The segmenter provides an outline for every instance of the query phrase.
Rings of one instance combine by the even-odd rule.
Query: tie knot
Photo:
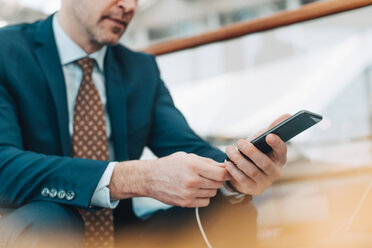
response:
[[[95,63],[94,59],[93,59],[87,57],[77,60],[77,64],[81,67],[82,70],[84,75],[91,75],[93,70],[94,63]]]

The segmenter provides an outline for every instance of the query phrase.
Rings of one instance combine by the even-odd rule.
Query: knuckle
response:
[[[271,168],[271,164],[268,160],[264,160],[262,164],[260,166],[261,169],[265,171],[272,169]]]
[[[182,155],[181,156],[187,155],[185,152],[181,151],[175,153],[178,155]]]
[[[187,178],[189,179],[186,179],[184,184],[186,188],[192,188],[197,184],[196,180],[192,178]]]
[[[245,185],[247,181],[247,179],[246,174],[245,176],[242,172],[242,174],[239,174],[237,178],[237,182],[243,185]]]
[[[196,172],[198,169],[198,165],[195,163],[190,161],[190,163],[188,165],[189,170],[192,172]]]
[[[234,174],[233,177],[236,182],[240,184],[242,184],[243,183],[245,178],[244,177],[242,174]]]
[[[256,178],[259,174],[259,170],[257,168],[253,168],[253,167],[249,170],[248,175],[252,178]]]
[[[177,152],[173,154],[176,158],[182,158],[187,155],[185,152],[179,151],[181,152]]]

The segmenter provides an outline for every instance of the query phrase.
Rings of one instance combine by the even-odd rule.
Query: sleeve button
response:
[[[49,194],[49,195],[51,198],[55,198],[57,196],[58,192],[56,188],[51,188]]]
[[[50,188],[44,187],[41,192],[41,195],[44,197],[48,197],[50,192],[49,189]]]
[[[66,191],[62,189],[58,191],[57,197],[60,199],[62,199],[66,197]]]
[[[73,200],[75,197],[75,192],[73,191],[68,191],[66,194],[66,199],[69,201]]]

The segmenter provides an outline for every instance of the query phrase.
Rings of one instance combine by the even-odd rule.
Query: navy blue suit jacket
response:
[[[96,186],[109,162],[72,158],[72,144],[68,126],[68,113],[65,82],[55,42],[52,26],[52,16],[47,19],[31,24],[23,24],[0,29],[0,204],[1,208],[15,208],[33,201],[52,201],[87,209]],[[105,60],[105,71],[108,112],[110,117],[115,153],[117,161],[134,160],[139,158],[146,145],[159,157],[179,151],[194,153],[220,161],[224,161],[224,153],[212,147],[195,134],[190,128],[182,115],[175,107],[167,89],[161,79],[154,57],[150,55],[131,51],[120,45],[108,48]],[[75,191],[76,197],[72,200],[44,197],[40,194],[43,187]],[[124,208],[130,208],[128,201]]]

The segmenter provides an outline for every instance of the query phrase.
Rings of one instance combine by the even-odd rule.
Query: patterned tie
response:
[[[73,136],[73,151],[74,157],[106,161],[109,161],[108,140],[106,133],[105,112],[97,89],[92,81],[92,73],[95,61],[89,58],[84,58],[77,61],[83,72],[83,77],[76,100],[74,113]],[[81,210],[80,211],[85,222],[84,248],[95,248],[114,247],[113,213],[111,209],[103,209],[103,210],[92,212]]]

